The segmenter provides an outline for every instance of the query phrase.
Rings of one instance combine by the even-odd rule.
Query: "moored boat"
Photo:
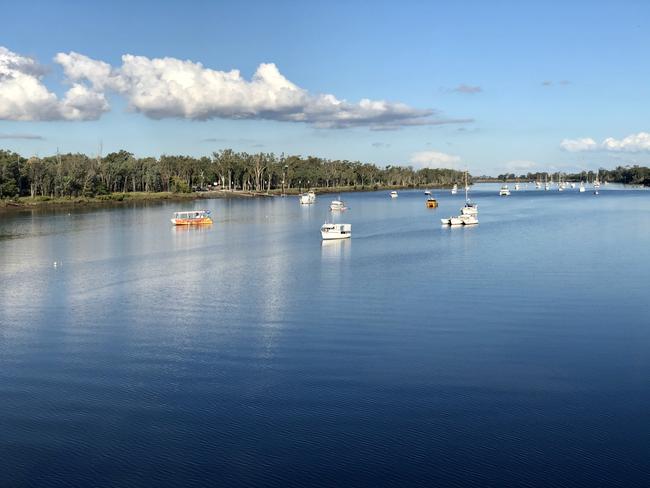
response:
[[[476,215],[464,214],[458,217],[461,221],[463,225],[475,225],[479,223],[478,219]]]
[[[312,191],[308,191],[308,192],[301,194],[299,198],[300,203],[305,205],[307,204],[311,204],[315,203],[316,197],[315,193]]]
[[[436,208],[438,205],[437,199],[430,197],[428,199],[427,197],[426,204],[425,202],[427,208]]]
[[[398,196],[398,192],[396,191],[391,191],[390,193],[390,197],[393,198],[397,198]]]
[[[342,224],[326,223],[321,226],[321,235],[323,240],[344,239],[351,237],[351,224]]]
[[[499,193],[500,196],[508,196],[510,195],[510,191],[508,187],[508,185],[503,185],[500,190]]]
[[[342,211],[347,209],[347,207],[343,201],[339,198],[340,199],[334,200],[330,203],[330,210],[333,211]]]
[[[469,186],[467,181],[468,177],[468,173],[469,172],[465,171],[465,205],[461,209],[461,215],[478,215],[478,206],[476,203],[470,202],[469,195]]]
[[[212,224],[213,222],[210,216],[211,212],[208,210],[195,210],[193,211],[186,211],[174,212],[174,216],[171,220],[171,223],[175,225],[199,225]]]

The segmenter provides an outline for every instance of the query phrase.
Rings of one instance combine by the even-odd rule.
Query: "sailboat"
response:
[[[597,170],[597,174],[595,179],[593,183],[594,188],[597,190],[600,188],[601,184],[599,178],[599,170]]]
[[[458,185],[456,184],[454,184],[451,190],[451,194],[453,195],[457,194]]]
[[[478,207],[476,203],[470,202],[468,195],[469,190],[467,169],[465,172],[465,205],[461,209],[461,215],[471,215],[476,216],[478,213]]]

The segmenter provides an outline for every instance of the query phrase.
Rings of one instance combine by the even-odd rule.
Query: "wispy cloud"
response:
[[[454,91],[454,92],[466,94],[474,94],[479,93],[483,91],[481,87],[479,86],[474,86],[465,84],[461,84],[452,90]]]
[[[555,82],[551,80],[545,80],[540,84],[545,87],[549,87],[554,86]],[[557,85],[564,86],[570,85],[572,83],[568,80],[564,79],[557,82]]]
[[[44,140],[44,137],[39,135],[34,134],[20,133],[11,134],[5,133],[0,133],[0,139],[5,140]]]
[[[455,167],[462,159],[458,156],[436,151],[420,151],[412,154],[410,161],[414,167],[419,168],[453,167]]]
[[[53,60],[62,67],[66,82],[72,85],[61,100],[43,84],[35,61],[0,47],[0,120],[94,120],[110,109],[106,96],[109,91],[125,98],[130,109],[152,119],[179,118],[195,120],[224,119],[256,119],[303,123],[319,128],[339,128],[366,127],[372,130],[393,130],[406,127],[451,124],[471,122],[471,119],[448,118],[432,108],[416,108],[400,102],[363,98],[355,103],[329,94],[314,94],[288,80],[273,63],[261,63],[249,81],[238,70],[220,71],[204,67],[201,63],[169,57],[155,58],[125,54],[119,67],[74,52],[57,54]]]
[[[510,171],[532,171],[540,167],[536,162],[528,160],[513,160],[506,162],[505,167]]]
[[[614,152],[629,152],[633,153],[640,152],[650,152],[650,133],[646,132],[640,132],[636,134],[632,134],[621,139],[617,139],[609,137],[598,143],[593,138],[569,139],[565,139],[560,143],[560,147],[565,150],[571,152],[597,151]]]

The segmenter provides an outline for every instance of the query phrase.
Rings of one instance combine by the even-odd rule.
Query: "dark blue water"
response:
[[[426,210],[422,192],[403,192],[393,202],[386,192],[341,195],[351,208],[337,220],[353,223],[353,239],[321,245],[319,232],[331,196],[321,195],[313,207],[300,207],[296,198],[171,203],[72,211],[65,209],[0,215],[0,486],[278,486],[650,486],[650,192],[606,187],[599,193],[521,191],[500,199],[496,186],[480,185],[472,192],[480,208],[480,225],[473,228],[442,228],[438,219],[457,213],[464,196],[438,192],[440,208]],[[211,208],[217,222],[209,229],[174,229],[168,221],[174,209]]]

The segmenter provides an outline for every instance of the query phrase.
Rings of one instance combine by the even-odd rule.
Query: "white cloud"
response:
[[[621,140],[618,140],[610,137],[605,139],[602,144],[603,149],[609,151],[638,152],[643,152],[650,151],[650,133],[644,132],[638,132],[640,133],[630,135]]]
[[[172,58],[149,59],[143,56],[124,55],[119,73],[118,89],[127,99],[132,109],[155,119],[174,117],[201,120],[216,118],[247,119],[255,118],[308,123],[323,128],[340,128],[358,126],[366,126],[376,129],[395,128],[412,125],[423,125],[456,122],[434,118],[435,111],[416,109],[400,103],[363,99],[355,104],[329,94],[312,94],[288,80],[273,63],[262,63],[248,82],[237,69],[226,72],[206,68],[200,63]]]
[[[420,152],[417,152],[412,155],[410,160],[414,167],[421,168],[455,167],[455,165],[461,161],[461,157],[457,156],[435,151],[424,151]]]
[[[623,152],[650,152],[650,133],[644,132],[630,135],[622,139],[617,139],[610,137],[605,139],[599,144],[594,140],[590,138],[576,139],[574,140],[566,139],[561,142],[560,146],[564,149],[571,152],[592,151]]]
[[[418,109],[402,103],[367,99],[350,102],[330,94],[312,94],[288,80],[273,63],[261,63],[250,80],[245,79],[238,70],[220,71],[207,68],[200,63],[168,57],[162,58],[150,58],[128,54],[122,56],[122,66],[116,67],[75,52],[57,54],[54,59],[63,69],[66,79],[72,86],[61,101],[41,83],[41,74],[34,72],[34,61],[1,48],[0,56],[5,52],[17,59],[4,65],[0,57],[0,102],[0,119],[21,120],[40,120],[63,119],[76,120],[95,119],[110,108],[104,94],[109,90],[124,97],[132,110],[154,119],[173,118],[204,120],[215,118],[242,119],[261,119],[307,123],[320,128],[368,127],[373,130],[393,130],[408,126],[449,124],[472,122],[472,119],[443,118],[433,109]]]
[[[590,138],[582,138],[578,139],[565,139],[561,141],[560,146],[563,149],[569,152],[578,152],[596,150],[598,147],[598,145],[594,139]]]
[[[39,120],[93,120],[99,118],[103,112],[108,111],[108,104],[103,94],[92,90],[83,84],[76,83],[65,93],[64,98],[60,99],[43,84],[42,80],[45,70],[32,58],[22,56],[0,46],[0,120],[32,121]]]

